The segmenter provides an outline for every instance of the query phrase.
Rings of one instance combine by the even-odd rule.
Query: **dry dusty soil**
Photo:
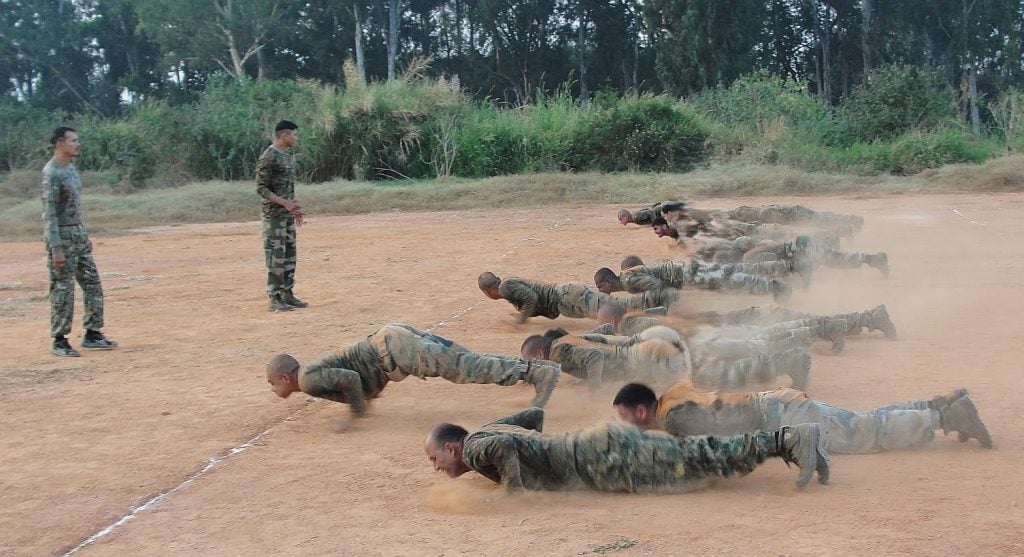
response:
[[[921,450],[834,457],[833,484],[794,488],[796,471],[773,459],[749,476],[695,494],[644,496],[574,492],[510,496],[475,473],[451,480],[433,471],[422,452],[423,434],[437,421],[456,421],[471,428],[521,408],[531,399],[531,387],[466,386],[413,378],[389,386],[365,419],[350,423],[347,406],[295,396],[282,401],[271,394],[262,371],[270,355],[287,350],[303,362],[362,338],[386,322],[404,322],[433,330],[476,350],[514,354],[525,337],[557,324],[577,333],[594,325],[587,320],[534,320],[517,327],[510,304],[483,299],[474,281],[480,271],[553,281],[590,281],[595,270],[633,252],[651,261],[684,255],[642,228],[618,226],[613,206],[329,217],[311,216],[301,231],[297,294],[311,302],[309,309],[276,315],[266,312],[258,222],[164,227],[93,239],[107,297],[107,332],[122,348],[65,360],[48,355],[46,279],[41,242],[0,243],[0,555],[167,555],[571,555],[615,552],[621,555],[1024,555],[1024,393],[1020,362],[1024,352],[1024,195],[780,199],[865,216],[865,228],[845,248],[888,252],[893,270],[889,281],[872,269],[819,271],[810,291],[796,291],[790,306],[820,313],[847,312],[886,303],[902,337],[893,343],[875,333],[853,337],[840,357],[816,344],[810,391],[816,398],[857,410],[969,387],[996,441],[995,451],[940,435]],[[564,376],[548,407],[546,431],[564,433],[613,417],[614,384],[594,394]],[[690,308],[730,309],[764,301],[751,297],[703,294],[690,297]],[[709,199],[699,206],[726,207],[766,200]],[[72,343],[81,341],[78,306]]]

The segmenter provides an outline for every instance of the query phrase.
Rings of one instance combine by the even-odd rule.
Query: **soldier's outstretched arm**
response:
[[[367,409],[367,403],[360,376],[357,372],[344,368],[320,367],[319,372],[319,377],[309,385],[307,393],[312,396],[349,404],[353,414],[360,415],[365,413]]]
[[[580,336],[580,338],[588,341],[611,345],[618,345],[620,346],[632,343],[632,337],[630,337],[615,335],[614,331],[610,333],[597,333],[589,332]]]
[[[598,389],[602,383],[605,365],[607,357],[607,353],[598,348],[581,346],[577,346],[572,349],[582,360],[587,374],[586,379],[588,387],[592,389]]]
[[[499,424],[516,426],[540,432],[543,430],[544,412],[542,408],[532,407],[527,409],[495,421],[486,425],[495,425]]]
[[[497,470],[500,476],[502,485],[507,492],[513,493],[520,492],[524,490],[515,439],[506,435],[495,435],[481,441],[485,445],[474,454],[469,463],[471,467],[477,468],[477,465],[490,466]]]
[[[517,323],[523,324],[531,317],[537,314],[537,307],[539,303],[539,298],[536,292],[531,288],[523,284],[515,284],[507,282],[503,285],[502,296],[515,304],[519,311],[519,313],[516,318]]]
[[[586,332],[583,336],[585,339],[587,335],[615,335],[615,328],[614,324],[610,323],[605,323]]]

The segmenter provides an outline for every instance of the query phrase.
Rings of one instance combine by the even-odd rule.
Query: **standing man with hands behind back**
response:
[[[293,291],[297,255],[296,248],[296,228],[303,224],[303,212],[294,195],[294,157],[288,150],[297,143],[297,124],[283,119],[275,127],[273,143],[265,149],[258,159],[255,171],[258,194],[263,198],[262,209],[262,231],[267,269],[267,293],[269,297],[269,310],[276,312],[308,307],[307,303],[295,298]]]

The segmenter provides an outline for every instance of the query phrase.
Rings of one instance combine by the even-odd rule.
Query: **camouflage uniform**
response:
[[[865,264],[879,269],[883,274],[888,275],[888,264],[887,255],[883,252],[874,253],[842,252],[814,239],[804,234],[793,241],[777,243],[765,243],[754,248],[744,254],[743,261],[750,263],[763,263],[773,261],[791,261],[793,268],[804,277],[805,283],[809,281],[811,272],[816,265],[821,264],[827,267],[844,269],[857,268]]]
[[[661,203],[657,203],[650,207],[637,210],[632,213],[633,223],[643,226],[650,226],[656,218],[660,217]]]
[[[580,379],[585,379],[592,389],[600,386],[604,380],[641,380],[664,384],[677,381],[689,373],[689,356],[685,345],[681,341],[674,343],[659,339],[650,339],[627,344],[609,344],[567,335],[554,340],[550,348],[549,359],[561,365],[562,371]]]
[[[757,245],[757,241],[747,236],[742,236],[733,240],[718,238],[703,238],[699,240],[699,246],[694,253],[694,257],[703,261],[715,263],[737,263],[742,261],[743,255]]]
[[[675,301],[676,294],[673,290],[639,295],[615,297],[592,289],[581,283],[550,284],[515,278],[503,279],[499,287],[499,292],[502,298],[510,302],[520,312],[517,320],[521,323],[532,317],[538,316],[555,319],[561,315],[573,318],[595,318],[601,306],[613,301],[630,310],[642,309],[669,305]]]
[[[81,180],[73,164],[61,165],[52,158],[42,169],[44,240],[47,251],[47,264],[49,279],[49,296],[51,308],[50,334],[54,337],[66,336],[70,333],[74,302],[74,285],[76,280],[82,289],[84,306],[83,326],[88,330],[99,331],[104,325],[103,294],[99,274],[92,253],[92,245],[82,221],[81,194]],[[52,259],[53,249],[60,249],[66,260],[65,266],[59,270],[54,268]]]
[[[808,336],[798,329],[792,334],[788,329],[773,335],[756,336],[751,332],[747,338],[709,337],[698,335],[689,339],[691,377],[694,382],[707,388],[733,390],[774,383],[779,376],[789,376],[795,385],[805,389],[809,380],[810,356],[806,348]],[[644,332],[658,326],[671,326],[671,322],[644,315],[628,315],[623,317],[617,325],[606,324],[591,330],[582,338],[593,339],[593,335],[620,335],[634,339],[644,339]]]
[[[859,216],[816,211],[799,205],[784,205],[773,204],[756,207],[742,206],[727,212],[730,218],[740,221],[753,223],[792,224],[809,224],[850,226],[860,230],[863,224],[863,218]]]
[[[760,432],[730,437],[693,437],[682,440],[663,432],[645,431],[635,426],[621,423],[602,424],[573,434],[543,435],[543,410],[532,408],[489,424],[467,435],[463,441],[462,458],[468,467],[511,491],[590,489],[599,491],[639,493],[654,492],[684,492],[705,487],[711,478],[744,476],[769,457],[777,455],[773,433]]]
[[[786,289],[775,279],[771,278],[788,272],[789,265],[785,262],[773,262],[766,264],[745,264],[711,265],[692,261],[688,263],[668,262],[655,265],[642,265],[627,269],[619,276],[622,287],[628,292],[634,293],[659,290],[665,288],[682,289],[688,287],[693,287],[710,290],[719,290],[742,291],[753,294],[776,294]]]
[[[728,394],[695,391],[690,385],[680,384],[668,390],[661,398],[658,413],[669,433],[681,437],[692,435],[730,435],[805,423],[818,423],[822,428],[828,452],[858,454],[909,448],[931,442],[934,437],[934,430],[940,426],[940,412],[930,409],[928,401],[913,401],[881,407],[867,412],[852,412],[811,399],[805,392],[784,388],[765,392]]]
[[[262,207],[262,232],[267,271],[267,293],[271,298],[293,290],[297,258],[296,241],[296,224],[295,217],[281,206],[271,202],[267,198],[269,194],[274,194],[284,199],[294,200],[294,157],[290,152],[279,150],[271,145],[266,148],[258,159],[255,170],[258,194],[263,198]]]
[[[455,383],[499,384],[505,386],[513,385],[522,380],[530,382],[531,368],[554,365],[550,362],[540,361],[529,362],[511,357],[475,353],[451,341],[405,324],[391,324],[384,327],[342,352],[328,356],[303,368],[298,377],[300,390],[312,396],[351,404],[354,410],[359,411],[365,407],[365,399],[377,397],[389,381],[401,381],[410,375],[424,379],[430,377],[441,377]]]
[[[846,322],[846,335],[858,335],[865,329],[883,331],[887,337],[895,338],[896,330],[889,317],[885,306],[881,305],[866,311],[824,316],[796,311],[782,306],[773,305],[765,307],[755,306],[727,312],[708,311],[696,313],[688,316],[715,326],[736,325],[748,325],[768,327],[781,323],[803,321],[811,326],[826,323],[831,320],[841,320]]]

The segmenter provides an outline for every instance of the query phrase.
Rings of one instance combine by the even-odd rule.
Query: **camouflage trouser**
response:
[[[777,323],[817,317],[816,315],[796,311],[780,306],[775,305],[766,307],[755,306],[719,314],[722,325],[769,325]]]
[[[410,375],[421,378],[440,377],[452,382],[462,384],[468,383],[514,385],[524,377],[529,367],[528,362],[511,357],[475,353],[445,338],[401,324],[392,324],[382,328],[368,338],[384,362],[385,373],[391,381],[401,381]]]
[[[860,454],[909,448],[930,442],[934,437],[934,430],[939,424],[938,413],[928,408],[926,401],[913,401],[881,407],[867,412],[853,412],[810,399],[796,400],[786,402],[777,399],[773,392],[761,393],[763,412],[766,417],[764,427],[769,428],[813,422],[819,423],[826,438],[826,446],[831,453]]]
[[[51,322],[50,333],[52,337],[65,336],[70,333],[74,302],[74,287],[76,280],[83,291],[84,312],[83,325],[86,329],[99,331],[104,325],[103,294],[99,274],[92,253],[92,247],[83,226],[60,226],[61,249],[67,261],[63,269],[57,270],[53,267],[51,249],[47,246],[47,265],[49,277],[49,296],[51,307]]]
[[[859,252],[847,253],[828,248],[815,249],[815,262],[822,265],[833,268],[858,268],[868,260],[865,254]]]
[[[681,440],[663,432],[647,431],[626,424],[608,423],[579,433],[575,439],[576,465],[577,473],[585,485],[598,491],[615,492],[686,492],[706,486],[709,480],[714,478],[743,476],[751,472],[774,452],[774,433],[762,432],[726,437],[697,436]]]
[[[773,384],[781,376],[789,376],[793,378],[794,384],[805,383],[810,366],[810,355],[805,347],[801,346],[786,350],[761,353],[738,359],[724,358],[717,358],[699,363],[694,362],[693,381],[694,385],[706,390],[749,390],[754,387]]]
[[[798,336],[789,335],[774,337],[759,337],[748,339],[722,337],[714,338],[707,342],[695,343],[698,348],[694,348],[695,358],[713,357],[717,359],[737,359],[748,358],[753,356],[774,354],[793,349],[805,348],[808,343]]]
[[[290,215],[280,217],[263,217],[262,226],[262,232],[267,271],[267,292],[270,297],[276,296],[286,291],[291,291],[294,285],[294,277],[297,259],[295,218]]]
[[[692,276],[693,284],[699,288],[714,290],[741,291],[759,295],[772,293],[772,279],[758,275],[749,274],[740,270],[739,264],[729,264],[707,266],[700,269]]]
[[[737,208],[728,212],[728,217],[740,221],[756,223],[793,224],[800,223],[833,224],[854,226],[858,228],[863,224],[863,220],[860,216],[816,211],[800,205],[767,205],[769,206],[752,207],[746,206]]]

